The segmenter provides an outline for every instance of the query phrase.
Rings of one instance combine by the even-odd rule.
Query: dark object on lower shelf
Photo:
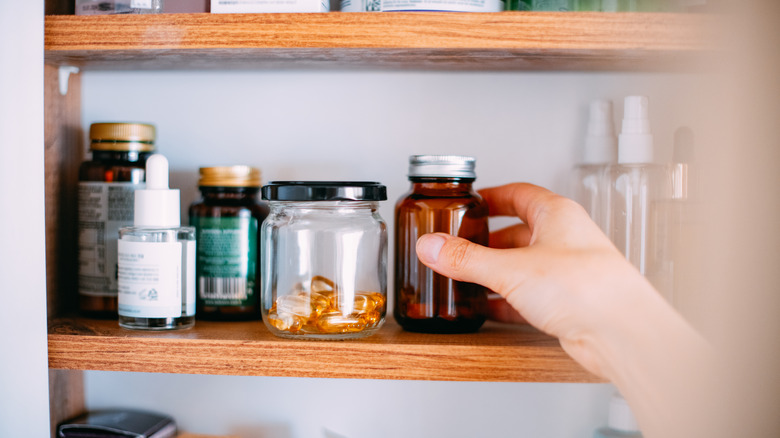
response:
[[[134,438],[170,438],[176,436],[177,430],[174,419],[167,415],[151,412],[132,410],[115,409],[117,410],[105,410],[90,412],[62,423],[58,426],[57,437],[64,438],[115,438],[119,437]]]

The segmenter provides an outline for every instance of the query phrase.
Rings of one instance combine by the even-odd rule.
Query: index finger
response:
[[[490,216],[514,216],[518,217],[527,224],[530,224],[540,209],[553,198],[558,197],[556,194],[542,187],[527,183],[513,183],[506,185],[479,190],[479,193],[488,204]]]

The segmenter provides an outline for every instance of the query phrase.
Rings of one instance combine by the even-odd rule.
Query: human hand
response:
[[[420,260],[435,271],[459,281],[478,283],[500,294],[517,313],[500,304],[493,303],[491,311],[495,318],[504,321],[515,321],[522,319],[546,333],[558,337],[565,351],[593,374],[609,378],[612,373],[605,355],[603,338],[624,324],[625,310],[647,301],[656,302],[661,299],[652,287],[618,251],[579,204],[537,186],[519,183],[481,190],[481,194],[489,205],[490,216],[516,216],[524,222],[490,234],[490,249],[450,235],[439,233],[422,236],[417,242],[417,252]]]

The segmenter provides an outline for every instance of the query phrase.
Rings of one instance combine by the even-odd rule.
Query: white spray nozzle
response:
[[[146,166],[146,190],[169,190],[169,166],[167,158],[160,154],[155,154],[147,159]]]
[[[648,98],[644,96],[630,96],[625,99],[624,115],[622,129],[622,134],[650,134],[648,106]]]
[[[624,119],[648,119],[648,98],[645,96],[629,96],[625,98],[625,102]]]
[[[648,98],[645,96],[627,96],[624,102],[624,114],[621,133],[619,137],[619,163],[651,163],[653,160],[653,137],[650,131],[648,104]]]
[[[590,106],[588,126],[583,157],[583,163],[588,164],[605,164],[614,162],[617,154],[617,141],[615,137],[612,110],[612,102],[608,100],[596,100],[591,102]]]

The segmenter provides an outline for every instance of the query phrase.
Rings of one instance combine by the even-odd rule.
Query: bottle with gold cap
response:
[[[199,319],[226,320],[261,319],[259,304],[260,284],[260,259],[258,249],[258,228],[269,214],[268,205],[257,200],[261,184],[261,174],[258,168],[240,165],[232,166],[200,168],[199,188],[203,198],[192,204],[189,210],[190,225],[196,227],[196,238],[198,243],[196,267],[197,285],[197,314]]]
[[[118,231],[121,227],[132,225],[134,216],[134,191],[144,187],[146,159],[155,151],[155,127],[149,124],[135,123],[93,123],[90,128],[90,148],[92,159],[83,163],[79,170],[78,201],[78,277],[79,306],[81,311],[89,317],[117,318],[117,251]]]

